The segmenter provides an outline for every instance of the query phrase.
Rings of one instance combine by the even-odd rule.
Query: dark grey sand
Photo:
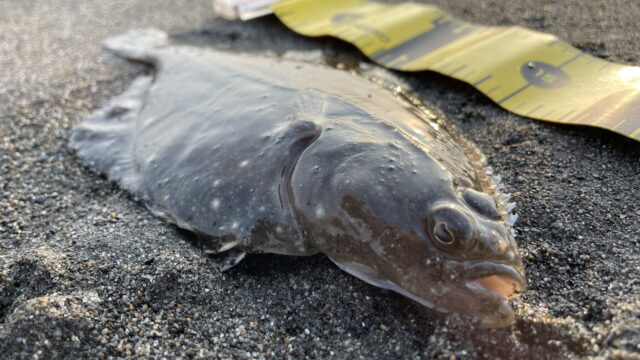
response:
[[[467,85],[430,73],[405,75],[417,91],[459,125],[466,134],[480,146],[516,197],[520,219],[517,225],[530,288],[515,304],[519,317],[514,327],[495,331],[480,329],[456,317],[446,318],[393,293],[375,288],[342,272],[322,256],[302,258],[254,254],[234,270],[220,275],[191,243],[187,234],[158,220],[116,186],[81,166],[66,146],[71,127],[149,68],[121,60],[99,49],[101,39],[131,28],[154,26],[178,35],[179,39],[230,50],[260,53],[319,50],[332,54],[358,55],[351,47],[329,39],[312,40],[292,34],[273,18],[235,24],[212,17],[209,0],[115,1],[14,1],[0,1],[0,358],[238,357],[347,358],[521,358],[595,357],[640,358],[640,144],[601,130],[546,124],[517,117],[502,110]],[[640,65],[640,2],[634,0],[545,2],[537,0],[447,1],[434,1],[465,20],[489,24],[517,24],[556,34],[586,51],[609,60]]]

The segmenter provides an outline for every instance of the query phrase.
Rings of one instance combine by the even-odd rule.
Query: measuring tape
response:
[[[298,33],[309,36],[332,36],[353,44],[376,63],[389,68],[404,71],[434,71],[469,83],[502,107],[521,116],[558,123],[584,125],[604,128],[640,141],[640,67],[620,65],[597,58],[579,50],[553,36],[516,26],[508,27],[476,25],[456,19],[437,7],[414,3],[384,4],[373,1],[360,0],[260,0],[261,5],[268,9],[270,3],[271,9],[284,24]]]

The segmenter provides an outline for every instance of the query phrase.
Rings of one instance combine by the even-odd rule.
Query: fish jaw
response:
[[[454,289],[460,300],[464,302],[468,310],[468,314],[478,320],[481,326],[488,328],[497,328],[511,325],[515,319],[515,313],[508,301],[525,290],[527,286],[522,264],[508,264],[490,261],[482,261],[466,263],[462,261],[448,260],[444,267],[444,276],[448,287]]]
[[[431,297],[426,289],[402,285],[387,278],[374,269],[362,264],[330,257],[333,262],[341,269],[372,285],[398,293],[428,308],[445,313],[455,313],[475,319],[483,328],[498,328],[510,326],[515,320],[515,313],[508,301],[517,294],[525,290],[526,284],[522,271],[513,266],[485,261],[466,266],[468,271],[464,274],[458,275],[451,273],[442,280],[440,296]]]

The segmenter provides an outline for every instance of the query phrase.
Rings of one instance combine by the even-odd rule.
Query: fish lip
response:
[[[478,279],[496,275],[508,278],[513,281],[515,288],[515,292],[520,293],[527,289],[526,281],[521,264],[512,265],[496,261],[485,260],[472,262],[470,265],[468,261],[448,260],[445,265],[444,272],[446,276],[448,274],[450,279],[456,279],[464,281],[468,285]]]
[[[482,328],[497,328],[510,326],[515,320],[516,314],[509,302],[512,297],[526,289],[526,282],[523,267],[521,263],[512,264],[493,260],[480,260],[450,259],[443,264],[443,275],[446,283],[459,291],[463,297],[471,295],[473,299],[464,299],[465,307],[461,312],[469,315],[478,320]],[[514,283],[514,293],[504,297],[498,292],[486,287],[478,280],[491,276],[497,276],[508,279]]]
[[[482,262],[473,264],[473,265],[466,267],[464,276],[463,277],[467,285],[477,279],[498,275],[497,276],[505,277],[513,281],[516,293],[521,293],[525,290],[527,286],[523,271],[518,269],[514,266],[502,263],[484,261]],[[485,289],[486,291],[491,292],[491,290]]]

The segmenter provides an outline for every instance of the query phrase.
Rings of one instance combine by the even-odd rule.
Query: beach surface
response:
[[[364,359],[431,358],[571,358],[598,357],[640,360],[640,143],[603,130],[543,123],[509,114],[468,85],[433,73],[399,74],[426,101],[451,119],[484,153],[517,202],[517,239],[524,257],[529,289],[513,302],[518,319],[510,329],[486,330],[456,316],[443,316],[394,293],[371,286],[341,271],[323,256],[301,257],[250,255],[238,267],[221,274],[181,230],[156,218],[119,187],[81,165],[67,144],[71,128],[129,85],[136,76],[153,72],[149,67],[124,61],[100,49],[102,39],[133,28],[154,27],[167,31],[178,40],[235,52],[274,56],[289,52],[320,52],[343,59],[363,59],[352,47],[332,39],[310,39],[294,34],[273,17],[241,23],[214,18],[209,0],[102,1],[90,0],[44,1],[0,1],[0,359],[101,358],[360,358]],[[615,62],[640,66],[640,2],[634,0],[541,2],[537,0],[443,1],[431,1],[464,20],[484,24],[519,25],[555,34],[587,53]]]

